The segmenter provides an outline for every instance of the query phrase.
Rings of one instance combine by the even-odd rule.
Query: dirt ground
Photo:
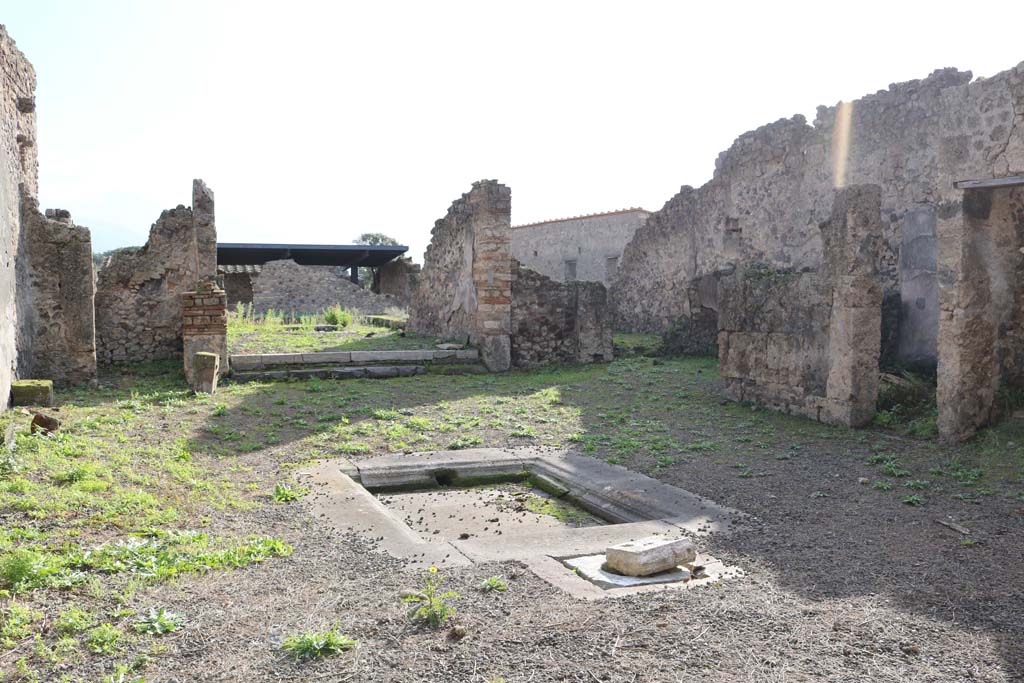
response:
[[[167,530],[197,528],[225,542],[257,534],[282,540],[295,551],[241,567],[143,581],[115,573],[93,576],[97,584],[27,589],[10,597],[39,611],[32,632],[0,650],[0,667],[11,681],[530,681],[1024,681],[1024,460],[1020,425],[1009,424],[957,449],[879,429],[851,431],[722,402],[713,359],[655,360],[635,357],[608,365],[486,376],[300,382],[226,387],[210,401],[174,394],[176,368],[108,376],[100,394],[67,396],[67,426],[138,454],[140,446],[185,438],[196,469],[191,484],[174,477],[116,474],[153,495],[158,509],[172,495],[177,513],[148,520]],[[390,451],[528,444],[567,446],[629,467],[750,514],[754,521],[729,535],[700,541],[702,550],[744,570],[745,576],[705,588],[583,602],[561,593],[515,562],[443,570],[444,586],[459,593],[453,625],[436,630],[411,625],[399,593],[420,587],[423,574],[369,548],[363,539],[334,535],[294,503],[275,503],[269,493],[297,467],[324,456],[357,459]],[[141,523],[92,523],[70,536],[17,508],[14,495],[44,497],[53,459],[22,469],[25,492],[0,498],[3,525],[35,531],[7,535],[0,551],[29,545],[41,552],[141,533]],[[62,658],[41,656],[38,641],[56,650],[58,614],[75,602],[126,632],[114,651],[97,655],[81,645]],[[336,626],[359,645],[336,656],[298,662],[280,648],[287,636]],[[135,618],[154,605],[185,615],[183,627],[159,637],[131,632]],[[491,575],[505,578],[509,590],[482,593],[477,586]],[[215,482],[224,499],[214,498],[202,482]],[[133,415],[115,423],[134,399]]]

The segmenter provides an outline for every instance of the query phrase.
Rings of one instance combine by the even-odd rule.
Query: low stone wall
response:
[[[26,338],[31,342],[18,353],[22,376],[50,379],[58,386],[95,382],[97,369],[94,310],[95,290],[90,232],[87,228],[76,226],[66,210],[47,210],[45,216],[38,211],[38,203],[34,197],[22,193],[21,220],[26,239],[24,258],[28,276],[30,303],[28,307]]]
[[[453,203],[445,217],[436,221],[411,303],[408,329],[419,334],[469,342],[479,348],[484,365],[491,371],[505,371],[511,366],[511,294],[512,266],[510,230],[511,194],[509,188],[493,180],[484,180],[473,184],[472,190]]]
[[[1024,211],[1024,177],[1017,186],[965,190],[960,214],[939,223],[939,273],[940,295],[938,384],[937,389],[938,426],[941,437],[951,441],[962,441],[1001,416],[1000,392],[1017,393],[1024,385]]]
[[[511,360],[515,367],[526,368],[561,362],[569,363],[603,361],[611,361],[613,357],[612,327],[605,286],[598,282],[579,282],[561,283],[513,262]]]
[[[868,423],[874,414],[877,397],[881,330],[882,287],[878,271],[878,258],[883,232],[879,215],[880,187],[867,185],[849,187],[836,192],[831,219],[821,225],[826,264],[820,271],[797,271],[753,266],[721,278],[719,285],[719,348],[721,372],[730,398],[809,417],[825,422],[857,426]]]
[[[379,294],[392,296],[400,307],[405,308],[409,306],[421,268],[408,258],[399,258],[389,262],[379,268],[376,275],[374,291]]]
[[[366,314],[382,314],[390,307],[398,307],[398,302],[390,296],[378,295],[351,282],[345,269],[334,266],[303,266],[290,259],[284,259],[263,264],[258,275],[251,274],[253,311],[260,315],[271,310],[286,313],[313,314],[335,305]]]
[[[202,181],[193,182],[193,204],[204,208],[198,223],[193,209],[180,205],[164,212],[151,228],[148,241],[143,248],[120,251],[109,258],[98,270],[96,292],[96,322],[97,356],[100,364],[175,358],[182,352],[182,294],[193,289],[198,281],[215,277],[216,235],[213,223],[213,196]]]

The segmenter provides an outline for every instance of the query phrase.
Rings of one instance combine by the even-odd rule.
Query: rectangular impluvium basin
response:
[[[605,553],[610,547],[654,537],[671,542],[725,532],[744,518],[741,514],[686,491],[602,461],[559,450],[527,449],[471,449],[388,455],[355,462],[342,459],[322,463],[299,474],[312,493],[306,500],[315,515],[338,529],[368,538],[378,549],[417,565],[461,565],[490,561],[522,560],[543,578],[580,597],[601,598],[608,588],[633,591],[643,589],[646,582],[625,584],[627,589],[588,582],[562,564],[564,560]],[[722,567],[709,557],[706,566]]]

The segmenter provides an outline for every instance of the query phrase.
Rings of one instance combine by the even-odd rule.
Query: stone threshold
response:
[[[393,366],[379,365],[373,366],[351,366],[308,368],[297,368],[257,371],[232,371],[228,378],[234,382],[275,381],[294,379],[299,380],[318,379],[360,379],[364,378],[381,379],[400,377],[409,377],[428,373],[426,366],[410,365]]]
[[[477,349],[447,350],[427,350],[342,351],[337,351],[302,353],[242,354],[230,354],[230,367],[239,370],[260,370],[280,366],[370,364],[374,363],[391,364],[402,362],[454,363],[459,362],[478,362],[479,356]]]
[[[312,491],[304,500],[312,515],[344,533],[354,533],[370,540],[375,547],[414,566],[465,566],[483,562],[521,560],[540,577],[575,596],[590,600],[655,590],[689,588],[739,573],[705,554],[697,558],[708,570],[698,581],[619,588],[601,588],[574,573],[562,563],[567,559],[604,552],[609,546],[654,535],[674,538],[727,533],[747,516],[691,493],[618,466],[564,451],[529,448],[525,449],[475,449],[387,455],[355,462],[342,458],[320,463],[297,473],[300,482]],[[476,538],[441,541],[423,538],[374,496],[374,492],[424,489],[441,486],[461,487],[518,478],[528,480],[552,495],[562,497],[612,523],[602,526],[532,530],[490,538]]]

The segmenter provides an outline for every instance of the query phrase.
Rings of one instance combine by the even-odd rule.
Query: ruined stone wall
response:
[[[375,283],[375,291],[380,294],[391,295],[402,308],[408,308],[420,271],[420,266],[415,264],[409,258],[399,258],[391,261],[379,268]]]
[[[286,313],[307,314],[318,313],[334,305],[366,314],[382,314],[390,307],[398,306],[398,302],[389,296],[375,294],[350,281],[347,269],[334,266],[303,266],[290,259],[271,261],[263,265],[258,275],[251,275],[253,311],[260,315],[270,310]]]
[[[812,127],[799,115],[741,135],[718,159],[713,179],[698,189],[685,187],[641,226],[625,250],[611,290],[619,327],[640,331],[665,331],[679,318],[691,315],[687,291],[691,279],[733,265],[763,262],[774,268],[794,269],[817,268],[823,263],[823,245],[817,226],[829,216],[832,188],[855,183],[875,183],[882,187],[881,209],[885,239],[879,261],[885,290],[896,293],[901,301],[900,334],[891,336],[904,358],[936,360],[938,298],[934,256],[927,243],[935,238],[929,214],[941,221],[959,214],[959,192],[952,187],[955,180],[998,176],[1024,171],[1024,64],[997,75],[971,83],[971,73],[948,69],[937,71],[925,79],[896,85],[842,106],[819,108]],[[899,254],[903,247],[914,251],[901,268]]]
[[[718,284],[719,304],[719,353],[728,397],[827,422],[856,426],[866,424],[874,414],[877,395],[881,316],[882,284],[879,272],[883,229],[880,219],[880,187],[866,185],[848,187],[836,193],[831,218],[821,225],[825,255],[823,266],[817,270],[778,269],[765,264],[753,265],[721,278]]]
[[[964,441],[981,428],[998,419],[1007,407],[999,394],[1016,395],[1024,386],[1024,211],[1024,186],[965,190],[962,217],[941,222],[939,227],[941,312],[939,322],[939,357],[937,394],[938,426],[941,436],[950,441]]]
[[[408,329],[417,333],[445,338],[466,340],[478,347],[484,364],[493,371],[503,371],[511,366],[511,292],[512,270],[511,243],[511,194],[508,188],[493,180],[474,182],[472,189],[451,205],[446,216],[436,222],[411,302]]]
[[[95,290],[90,233],[88,229],[74,224],[69,212],[61,210],[47,210],[45,216],[39,212],[37,199],[23,192],[21,202],[21,225],[26,238],[24,252],[20,254],[28,273],[28,312],[22,321],[27,345],[19,349],[19,376],[52,379],[58,386],[90,383],[96,379],[97,365],[95,335],[94,304]]]
[[[521,263],[535,271],[559,282],[570,280],[593,281],[609,286],[626,245],[651,213],[645,210],[635,208],[624,210],[543,222],[512,227],[512,255]]]
[[[224,286],[227,295],[227,305],[230,310],[234,310],[239,303],[246,305],[253,303],[253,284],[252,279],[255,274],[248,272],[229,272],[222,275]]]
[[[146,246],[114,253],[98,271],[96,290],[96,324],[97,358],[100,363],[133,362],[177,357],[182,351],[182,295],[193,288],[201,280],[216,277],[216,232],[213,216],[213,195],[202,181],[193,181],[193,205],[201,207],[202,213],[197,221],[195,210],[182,205],[164,212],[152,227]]]
[[[597,282],[579,282],[561,283],[513,262],[511,349],[512,366],[526,368],[555,363],[574,363],[612,360],[612,323],[605,286]]]
[[[38,195],[37,178],[35,97],[36,77],[32,65],[18,49],[4,27],[0,24],[0,410],[8,405],[11,381],[18,371],[18,346],[25,346],[19,314],[24,314],[27,273],[18,258],[23,241],[20,219],[20,195],[22,191],[34,197]]]

